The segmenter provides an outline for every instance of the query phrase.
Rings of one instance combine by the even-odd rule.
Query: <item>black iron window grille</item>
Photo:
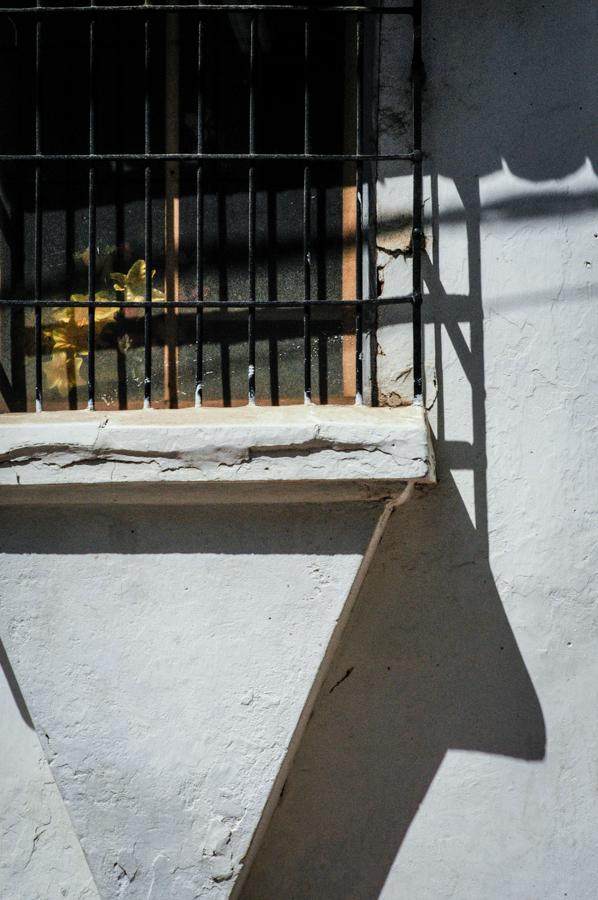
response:
[[[293,5],[270,3],[55,3],[38,1],[0,9],[0,270],[0,403],[7,410],[152,406],[299,402],[376,402],[374,354],[368,353],[380,304],[407,304],[412,310],[414,397],[422,395],[422,293],[421,6]],[[412,119],[409,143],[400,153],[380,155],[370,105],[376,30],[386,16],[400,16],[412,33]],[[411,293],[400,296],[376,296],[375,186],[377,165],[384,162],[408,164],[413,178]]]

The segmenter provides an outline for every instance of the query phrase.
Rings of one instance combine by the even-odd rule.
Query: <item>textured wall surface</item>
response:
[[[0,896],[5,900],[99,900],[88,867],[53,777],[42,751],[28,712],[4,649],[0,646],[0,658],[3,671],[0,675],[0,754],[2,761],[2,774],[0,784]]]
[[[598,738],[597,586],[598,482],[595,471],[598,378],[595,270],[598,263],[595,54],[598,14],[595,4],[425,0],[426,109],[426,364],[441,483],[422,492],[392,517],[325,679],[279,801],[240,893],[243,900],[594,900],[598,883],[596,757]],[[252,831],[239,820],[239,798],[246,798],[255,818],[270,782],[373,524],[365,519],[356,531],[348,509],[311,506],[257,516],[255,508],[223,527],[222,511],[179,526],[192,537],[200,529],[227,540],[208,559],[194,546],[180,561],[146,554],[178,526],[166,510],[128,524],[131,513],[111,513],[90,527],[86,516],[60,513],[41,518],[44,540],[27,558],[16,553],[1,573],[8,587],[2,635],[37,724],[49,734],[62,721],[50,771],[8,688],[2,696],[9,725],[0,732],[3,849],[0,894],[10,900],[96,899],[78,843],[50,779],[57,777],[103,898],[226,896],[232,856]],[[385,290],[400,293],[410,274],[403,220],[409,201],[405,171],[385,169],[381,205],[386,233],[380,259]],[[409,333],[398,314],[388,311],[381,322],[379,371],[388,403],[409,393]],[[389,33],[383,36],[381,113],[387,147],[403,137],[404,111],[389,53],[404,37]],[[156,801],[142,823],[145,849],[168,843],[180,858],[201,859],[197,884],[183,870],[169,874],[162,856],[138,858],[138,848],[118,836],[140,829],[132,799],[141,794]],[[27,522],[11,511],[2,525],[13,549]],[[87,589],[123,563],[120,591]],[[287,529],[300,536],[301,553],[289,550]],[[152,864],[166,888],[152,896]],[[349,545],[326,543],[341,528]],[[245,688],[256,674],[265,679],[260,690]],[[24,665],[25,651],[40,661],[40,669]],[[50,617],[60,613],[66,630],[59,633]],[[129,533],[142,521],[145,543]],[[69,543],[87,551],[63,554]],[[35,599],[36,616],[23,612]]]
[[[595,897],[598,880],[596,754],[598,743],[598,610],[596,433],[598,418],[598,330],[596,272],[598,264],[598,180],[595,173],[598,100],[593,76],[598,14],[594,3],[428,2],[424,2],[427,81],[425,119],[427,236],[426,285],[428,400],[437,441],[439,486],[405,507],[399,520],[391,521],[327,679],[241,900],[350,900],[534,900]],[[402,175],[389,169],[382,207],[391,234],[410,200]],[[405,329],[388,313],[384,318],[382,373],[405,342]],[[409,258],[381,253],[385,291],[408,283]],[[391,95],[390,62],[383,65],[383,98]],[[390,373],[387,392],[401,392],[400,372]],[[330,693],[339,678],[350,669],[352,675]]]
[[[69,866],[79,865],[65,896],[87,896],[75,884],[86,876],[74,834],[78,836],[101,898],[131,897],[146,900],[191,900],[197,896],[227,897],[274,781],[378,517],[378,504],[340,505],[322,511],[318,504],[290,508],[285,505],[154,507],[36,507],[7,510],[1,518],[0,624],[13,666],[50,764],[38,778],[40,797],[29,772],[21,790],[27,824],[20,822],[16,797],[6,829],[9,854],[2,888],[25,900],[45,896],[36,878],[45,863],[59,880],[48,897],[58,897]],[[64,809],[43,847],[36,845],[58,811],[53,775],[70,814],[75,832],[69,830]],[[56,834],[61,827],[71,858],[61,859]],[[21,831],[22,854],[13,853],[10,831]],[[31,888],[26,853],[39,862]],[[31,757],[34,751],[29,735],[20,735]],[[19,762],[13,758],[11,771],[19,774]]]
[[[406,406],[396,409],[361,406],[311,406],[207,408],[199,414],[194,409],[104,413],[83,411],[38,414],[18,414],[3,418],[0,429],[0,492],[19,497],[27,487],[35,499],[39,486],[124,484],[195,485],[307,482],[365,482],[395,480],[400,488],[401,480],[433,481],[433,455],[425,413],[421,406]],[[220,502],[230,494],[221,490]]]

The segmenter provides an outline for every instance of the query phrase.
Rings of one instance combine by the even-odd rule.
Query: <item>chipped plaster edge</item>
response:
[[[362,407],[304,407],[158,411],[104,414],[84,412],[34,415],[12,415],[0,421],[0,489],[5,495],[10,489],[101,485],[105,486],[167,484],[189,485],[310,483],[332,485],[417,482],[435,482],[433,449],[424,409],[416,406],[395,409]]]

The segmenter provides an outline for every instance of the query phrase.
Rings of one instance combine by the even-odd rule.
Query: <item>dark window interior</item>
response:
[[[155,13],[149,17],[149,79],[146,75],[145,15],[121,11],[94,16],[94,68],[90,77],[90,16],[63,11],[41,17],[41,39],[37,32],[37,16],[0,16],[0,154],[33,154],[36,149],[36,40],[38,49],[39,146],[46,157],[90,153],[90,92],[95,98],[94,151],[103,155],[147,153],[145,96],[149,96],[149,149],[155,154],[241,154],[249,152],[250,15],[233,11],[201,16],[201,54],[197,13]],[[144,159],[94,161],[96,251],[89,250],[89,159],[43,159],[41,177],[38,242],[41,246],[41,299],[68,302],[75,297],[89,298],[89,265],[95,265],[95,299],[145,298],[139,263],[145,259],[146,188]],[[24,302],[0,310],[0,410],[35,409],[35,288],[36,250],[35,161],[4,161],[0,167],[0,296]],[[305,146],[305,15],[262,11],[254,18],[255,153],[303,153]],[[305,299],[304,222],[304,161],[253,162],[255,198],[255,298],[266,301]],[[248,160],[209,160],[201,163],[203,300],[219,302],[241,301],[249,296],[248,256],[249,226]],[[186,160],[151,161],[151,263],[155,299],[191,301],[197,298],[198,162]],[[309,44],[310,153],[355,153],[354,113],[347,117],[347,95],[355,94],[354,15],[329,15],[312,19]],[[343,185],[355,185],[355,163],[312,161],[309,168],[309,291],[312,299],[343,299]],[[143,308],[95,310],[95,403],[97,408],[134,408],[143,405],[146,317]],[[302,305],[290,309],[261,306],[255,311],[255,387],[257,403],[303,402],[305,335]],[[43,308],[40,313],[44,409],[84,408],[87,404],[87,309]],[[170,309],[157,305],[151,312],[152,405],[187,406],[196,402],[197,314],[193,307]],[[247,403],[248,309],[212,306],[202,311],[202,401],[209,405]],[[354,402],[355,384],[347,373],[347,353],[355,353],[354,310],[336,306],[311,309],[308,351],[313,402]],[[129,278],[127,293],[115,291],[115,272]]]

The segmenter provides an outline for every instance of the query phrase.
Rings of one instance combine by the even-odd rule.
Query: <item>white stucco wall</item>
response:
[[[533,4],[426,0],[424,39],[427,74],[425,121],[427,234],[426,364],[441,483],[419,492],[391,518],[323,684],[272,819],[255,851],[241,900],[531,900],[564,897],[593,900],[598,882],[596,767],[598,685],[595,545],[598,537],[598,482],[595,472],[598,371],[595,271],[598,261],[595,56],[598,13],[591,2]],[[231,802],[246,801],[256,823],[276,766],[268,752],[250,778],[242,776],[254,742],[277,749],[279,763],[374,525],[374,513],[311,505],[234,513],[236,529],[252,537],[247,558],[226,544],[225,512],[204,506],[195,515],[140,511],[132,528],[202,530],[223,538],[216,554],[205,559],[196,548],[177,564],[158,555],[138,571],[140,548],[127,545],[131,512],[104,512],[91,523],[81,511],[41,514],[44,539],[31,558],[18,558],[31,513],[5,512],[4,527],[13,556],[1,573],[9,587],[3,637],[36,723],[56,725],[62,711],[54,702],[65,684],[63,722],[91,715],[86,750],[122,793],[152,771],[151,790],[161,800],[156,815],[140,807],[144,833],[160,824],[145,842],[137,883],[111,866],[121,852],[124,871],[135,866],[135,849],[117,836],[135,830],[87,775],[85,791],[77,795],[76,779],[54,769],[77,828],[70,826],[40,748],[3,682],[2,825],[1,895],[11,900],[54,900],[63,896],[96,900],[76,834],[88,853],[101,898],[151,896],[151,853],[166,842],[172,855],[196,865],[186,884],[165,871],[163,885],[223,897],[233,881],[214,881],[208,831],[221,785],[200,788],[196,817],[184,785],[206,783],[188,738],[197,724],[192,702],[211,725],[199,738],[218,768],[233,762],[222,782],[233,785]],[[207,640],[184,596],[184,579],[214,588],[195,596],[211,610],[213,645],[224,648],[234,639],[239,656],[212,655],[209,683],[202,658],[184,650],[184,691],[158,688],[162,652],[176,674],[177,634],[203,649]],[[381,324],[380,388],[389,396],[409,389],[406,329],[389,314]],[[69,553],[66,566],[49,565],[72,534],[102,536],[102,560]],[[384,213],[400,222],[406,192],[402,173],[388,170],[384,187]],[[126,560],[122,592],[84,590],[118,555]],[[144,766],[122,765],[123,731],[148,749]],[[385,290],[403,289],[409,264],[400,256],[385,265]],[[245,706],[236,680],[239,672],[271,683]],[[68,622],[64,658],[50,615],[57,602]],[[23,648],[43,659],[50,681],[23,664]],[[24,626],[23,603],[39,604],[39,615]],[[381,75],[388,97],[393,93],[387,61]],[[84,668],[105,672],[95,687]],[[301,551],[288,549],[289,522]],[[278,610],[266,627],[264,601]],[[228,732],[216,725],[225,702]],[[350,546],[327,542],[340,530]],[[64,754],[76,751],[63,727]],[[160,761],[173,755],[177,765],[160,771]],[[251,714],[263,709],[259,735]],[[90,795],[97,807],[84,813]]]
[[[73,830],[57,787],[42,750],[4,652],[1,648],[3,670],[0,674],[0,751],[2,762],[2,775],[0,779],[0,895],[7,900],[61,900],[65,897],[75,900],[98,900],[98,896],[78,840]]]
[[[102,898],[125,896],[147,900],[190,900],[197,896],[227,897],[278,771],[378,517],[378,504],[361,504],[358,514],[341,502],[323,511],[318,504],[296,507],[292,516],[287,505],[134,505],[53,507],[6,508],[1,525],[3,536],[1,627],[50,765]],[[17,860],[6,888],[26,898],[26,874]]]
[[[598,181],[595,172],[598,100],[592,75],[598,13],[591,3],[448,3],[426,0],[424,35],[427,75],[425,118],[427,232],[429,260],[425,264],[428,396],[437,443],[439,486],[404,508],[401,520],[391,521],[315,709],[242,899],[348,900],[534,900],[595,897],[598,882],[596,756],[598,742],[597,575],[598,480],[595,474],[598,370],[595,270],[598,263]],[[401,371],[389,372],[393,351],[407,346],[407,333],[388,312],[383,320],[381,374],[388,379],[388,393],[401,390]],[[397,222],[409,202],[408,183],[389,167],[381,211]],[[391,293],[408,284],[409,261],[385,256],[384,289]],[[330,693],[339,678],[350,669],[352,675]],[[435,399],[434,370],[440,387]]]
[[[55,896],[70,895],[175,900],[205,896],[227,898],[282,786],[284,774],[324,672],[323,657],[336,642],[389,513],[411,495],[415,482],[429,484],[434,478],[433,454],[423,408],[301,408],[161,411],[107,415],[82,412],[5,417],[0,423],[0,628],[9,652],[3,662],[20,711],[19,735],[32,754],[35,742],[25,731],[34,722],[48,763],[14,762],[7,783],[14,782],[5,826],[7,855],[2,876],[6,891],[36,895],[44,862],[57,877],[42,888]],[[72,881],[65,886],[54,838],[71,849]],[[25,865],[11,842],[16,826],[32,835]],[[33,778],[43,782],[43,803],[19,811],[18,802],[36,794]],[[59,809],[37,821],[52,798]]]

